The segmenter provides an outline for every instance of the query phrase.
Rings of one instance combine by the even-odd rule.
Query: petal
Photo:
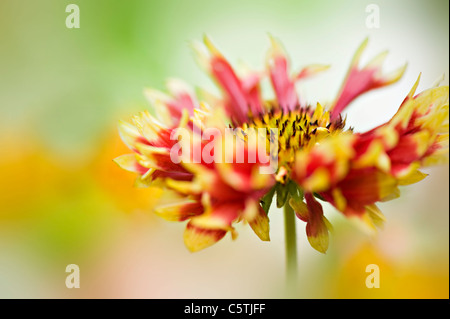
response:
[[[385,148],[383,156],[387,155],[391,163],[391,174],[400,179],[402,179],[407,175],[421,166],[425,166],[436,159],[445,159],[447,153],[446,146],[446,140],[448,137],[448,102],[449,90],[448,86],[433,88],[414,96],[415,90],[418,84],[418,79],[400,107],[398,111],[390,121],[383,125],[367,133],[365,139],[371,134],[371,143],[377,143],[376,140],[381,140]]]
[[[298,74],[297,73],[296,80],[305,79],[309,77],[313,76],[319,73],[329,69],[331,67],[328,65],[324,65],[315,64],[304,67]]]
[[[384,216],[376,205],[369,205],[364,208],[364,212],[362,214],[358,215],[351,216],[351,219],[358,227],[369,235],[376,235],[378,228],[382,228],[384,224],[385,220]]]
[[[329,238],[328,229],[325,222],[321,218],[316,221],[307,223],[306,228],[306,232],[308,240],[311,246],[318,251],[322,253],[326,253],[329,245]]]
[[[329,189],[331,186],[339,181],[347,174],[351,160],[355,155],[354,143],[355,141],[355,135],[348,133],[343,133],[327,137],[322,143],[320,143],[309,149],[304,149],[297,152],[293,169],[292,177],[306,192],[318,192]]]
[[[414,96],[413,96],[420,80],[420,75],[410,92],[403,102],[398,111],[389,122],[389,125],[398,129],[407,130],[411,123],[421,118],[436,117],[440,119],[440,125],[445,124],[445,119],[448,123],[448,110],[449,86],[443,86],[426,90]]]
[[[170,150],[164,147],[159,147],[153,146],[137,143],[136,147],[140,154],[136,155],[136,156],[143,167],[152,168],[162,171],[169,172],[175,172],[188,173],[181,163],[175,163],[171,160]]]
[[[288,73],[289,63],[285,51],[279,41],[270,35],[271,47],[268,52],[266,60],[266,64],[270,74],[270,79],[276,95],[277,101],[284,112],[292,110],[297,106],[299,102],[295,88],[295,83]]]
[[[186,247],[192,252],[196,252],[206,248],[214,244],[218,241],[224,237],[227,231],[220,229],[210,229],[198,227],[189,222],[186,227],[183,237]]]
[[[190,86],[182,80],[174,78],[167,79],[166,85],[170,92],[174,98],[173,102],[169,103],[168,107],[176,109],[180,111],[180,114],[183,109],[187,109],[191,116],[195,107],[197,107],[197,103],[194,92]]]
[[[118,166],[125,170],[141,174],[145,174],[148,170],[148,169],[140,165],[136,158],[135,154],[126,154],[118,157],[113,160]]]
[[[368,43],[368,38],[360,45],[353,58],[345,80],[335,101],[332,106],[331,119],[335,119],[338,118],[340,113],[355,99],[359,96],[371,90],[385,86],[394,83],[400,79],[406,69],[406,64],[398,69],[388,74],[383,74],[382,69],[382,65],[388,52],[384,52],[375,57],[372,61],[362,68],[359,67],[359,61],[364,50]]]
[[[370,205],[366,206],[366,211],[374,226],[382,228],[381,227],[383,226],[386,219],[382,213],[376,205]]]
[[[166,133],[167,129],[164,125],[151,115],[148,111],[144,111],[133,117],[133,122],[135,126],[138,130],[141,136],[145,138],[149,143],[153,143],[161,139],[162,133]]]
[[[194,109],[198,104],[194,92],[186,83],[179,79],[172,78],[167,80],[166,85],[171,95],[166,94],[157,90],[150,88],[144,90],[144,93],[147,98],[156,111],[157,118],[163,123],[169,126],[178,126],[182,120],[183,116],[183,111],[186,110],[189,115],[193,115]]]
[[[259,77],[255,77],[255,74],[251,74],[250,78],[242,80],[239,78],[229,63],[213,44],[209,38],[205,36],[204,38],[204,42],[210,53],[211,57],[208,62],[209,67],[208,70],[224,91],[226,98],[225,107],[230,117],[237,123],[245,123],[247,120],[249,111],[257,112],[262,110],[262,101],[261,101],[258,82],[259,82]]]
[[[309,217],[309,210],[307,205],[302,200],[291,197],[289,201],[289,204],[292,208],[299,219],[305,222],[307,222]]]
[[[327,251],[329,243],[329,238],[328,231],[332,228],[330,224],[323,214],[323,210],[321,205],[314,197],[311,193],[306,193],[305,196],[306,203],[301,200],[302,199],[292,197],[289,202],[295,213],[298,218],[307,223],[306,228],[306,232],[308,240],[311,246],[319,252],[324,253]]]
[[[119,121],[118,130],[119,128],[119,134],[122,140],[125,144],[130,150],[135,150],[135,142],[141,138],[141,136],[137,128],[131,124],[123,121]]]
[[[266,241],[270,241],[270,237],[269,232],[270,229],[269,224],[269,219],[266,213],[259,204],[255,201],[249,201],[246,205],[246,207],[243,213],[243,216],[255,233],[261,240]]]
[[[204,202],[205,212],[201,215],[192,218],[190,222],[194,225],[201,228],[210,229],[221,229],[227,231],[232,229],[232,223],[238,219],[240,215],[244,208],[244,203],[240,202],[226,202],[216,203],[212,204]]]
[[[422,180],[426,175],[417,170],[433,161],[443,159],[447,152],[445,148],[448,131],[448,87],[440,87],[431,89],[414,96],[418,82],[416,82],[397,113],[392,120],[366,133],[350,134],[347,143],[338,142],[341,137],[329,136],[320,144],[298,152],[293,170],[292,178],[308,192],[316,192],[347,216],[357,216],[361,218],[366,215],[369,207],[379,201],[386,201],[399,197],[398,185],[408,185]]]
[[[152,88],[146,88],[144,91],[144,95],[152,106],[155,111],[157,118],[164,123],[169,126],[174,124],[172,117],[173,115],[167,105],[172,100],[170,96],[162,92]]]
[[[182,201],[159,206],[155,208],[155,213],[161,217],[169,221],[183,221],[189,218],[202,214],[204,211],[203,205],[199,201],[193,200],[186,200]]]
[[[374,167],[362,169],[354,169],[350,170],[343,180],[330,190],[319,194],[347,216],[357,215],[360,216],[364,214],[366,210],[366,206],[371,205],[378,201],[386,201],[395,198],[399,196],[398,185],[398,181],[391,175],[382,172]]]
[[[391,168],[391,161],[390,157],[386,154],[386,150],[381,140],[374,140],[367,148],[363,154],[356,160],[354,161],[353,166],[355,168],[362,168],[371,166],[376,167],[385,172],[389,172]]]
[[[308,219],[306,227],[306,232],[309,242],[313,248],[322,253],[324,253],[327,251],[329,243],[329,239],[327,223],[326,219],[323,215],[322,207],[319,202],[315,200],[313,194],[305,194],[305,197],[308,209]]]
[[[196,180],[192,181],[178,180],[169,178],[165,181],[165,185],[169,188],[181,194],[186,195],[200,195],[202,191],[202,187],[200,183]]]

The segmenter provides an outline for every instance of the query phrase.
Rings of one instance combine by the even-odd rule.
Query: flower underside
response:
[[[367,44],[366,39],[356,51],[338,95],[331,103],[303,103],[296,91],[296,85],[309,77],[327,69],[325,65],[311,65],[292,73],[286,53],[278,41],[271,37],[271,45],[266,58],[266,68],[262,71],[245,70],[238,74],[216,47],[205,36],[204,45],[193,45],[200,64],[221,88],[221,96],[215,96],[203,90],[197,90],[197,94],[183,81],[172,79],[168,81],[169,94],[151,89],[145,91],[157,115],[144,112],[133,117],[133,123],[121,122],[119,129],[123,142],[134,152],[115,158],[116,163],[126,170],[137,173],[136,185],[143,188],[155,182],[176,195],[177,200],[156,208],[156,213],[167,220],[188,222],[183,236],[186,246],[192,251],[197,251],[216,243],[228,233],[236,239],[235,223],[246,222],[261,240],[269,240],[269,209],[274,198],[277,206],[290,205],[298,218],[306,223],[306,234],[312,247],[321,252],[327,251],[330,224],[323,212],[321,202],[328,202],[347,217],[360,221],[374,231],[385,219],[375,203],[399,197],[399,187],[418,182],[427,176],[419,170],[426,166],[447,161],[448,150],[448,86],[436,86],[417,94],[418,79],[391,120],[365,133],[354,133],[352,128],[346,128],[344,112],[348,105],[364,93],[392,84],[399,80],[405,71],[405,66],[389,73],[382,72],[382,64],[387,53],[381,53],[361,68],[359,60]],[[276,158],[276,170],[265,170],[271,165],[257,157],[258,150],[250,142],[251,131],[263,130],[263,143],[270,158]],[[244,143],[245,155],[241,156],[242,149],[225,147],[227,138],[220,134],[230,127],[238,132],[238,136]],[[270,100],[262,99],[261,80],[269,78],[275,96]],[[172,136],[183,128],[190,139],[182,143]],[[180,149],[180,145],[198,151],[182,157],[173,149]],[[218,161],[217,149],[229,159],[241,158],[243,161]],[[208,160],[202,156],[213,153],[215,161]],[[216,128],[216,135],[206,134],[210,128]]]

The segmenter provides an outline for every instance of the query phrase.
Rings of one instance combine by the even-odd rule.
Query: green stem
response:
[[[295,214],[288,201],[284,206],[284,220],[285,238],[286,260],[286,283],[288,288],[288,292],[291,293],[295,292],[295,287],[297,286],[298,274],[297,254],[296,235],[296,219]]]

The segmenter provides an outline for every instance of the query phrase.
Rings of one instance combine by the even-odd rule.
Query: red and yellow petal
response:
[[[356,215],[360,216],[366,212],[365,207],[373,204],[379,201],[386,201],[398,197],[399,193],[398,188],[398,181],[392,176],[381,171],[374,167],[362,169],[353,169],[338,183],[329,190],[325,192],[320,192],[320,195],[332,204],[339,210],[348,216]]]
[[[270,237],[269,233],[270,229],[269,223],[269,219],[266,213],[262,208],[257,201],[250,200],[246,204],[243,214],[243,218],[248,222],[250,226],[258,237],[263,241],[270,241]]]
[[[136,141],[143,139],[138,129],[133,125],[124,121],[119,121],[118,130],[119,130],[119,134],[121,138],[124,143],[130,150],[135,151],[136,149],[135,147]]]
[[[197,200],[192,200],[189,199],[181,201],[172,203],[164,205],[161,205],[155,208],[155,213],[161,217],[169,221],[183,221],[196,216],[200,215],[204,212],[204,208],[201,202]]]
[[[306,203],[299,199],[291,198],[289,203],[293,209],[297,217],[307,223],[306,228],[306,232],[308,240],[311,246],[319,252],[324,253],[327,251],[329,244],[329,229],[332,229],[330,224],[323,214],[323,210],[321,204],[316,200],[312,194],[306,192],[305,197]]]
[[[268,52],[266,60],[266,64],[269,71],[271,82],[274,89],[278,104],[284,112],[288,112],[298,106],[299,100],[295,88],[295,82],[289,73],[289,63],[285,51],[279,41],[273,37],[270,37],[271,43],[271,47]]]
[[[433,88],[414,96],[418,82],[417,80],[412,89],[394,116],[389,122],[363,134],[357,134],[357,140],[355,146],[359,157],[358,161],[364,166],[369,166],[371,163],[383,170],[388,171],[399,180],[406,179],[421,166],[425,166],[429,163],[447,159],[448,121],[448,86]],[[390,166],[390,170],[386,169]]]
[[[313,64],[314,65],[309,65],[305,67],[296,75],[295,79],[298,80],[305,79],[313,76],[319,73],[329,69],[330,67],[329,65]]]
[[[241,124],[247,121],[249,111],[257,114],[263,110],[262,105],[262,101],[259,86],[259,82],[260,76],[255,73],[250,73],[248,77],[243,79],[239,78],[231,65],[213,44],[209,38],[205,36],[203,41],[209,52],[210,56],[201,52],[198,47],[196,51],[201,64],[206,67],[207,70],[218,83],[224,94],[225,100],[223,105],[234,123]]]
[[[228,231],[221,229],[202,228],[195,225],[191,222],[189,222],[186,227],[183,237],[185,245],[191,252],[196,252],[204,249],[211,246],[217,242],[225,236]]]
[[[366,39],[357,50],[353,58],[345,80],[336,99],[331,108],[332,109],[331,116],[332,119],[338,118],[340,113],[355,99],[359,96],[371,90],[392,84],[399,80],[406,70],[406,64],[394,71],[388,74],[383,74],[382,69],[382,65],[387,54],[387,52],[383,52],[374,58],[365,66],[361,68],[359,66],[361,56],[368,43],[368,39]]]
[[[345,133],[327,137],[322,143],[316,145],[310,149],[304,149],[297,152],[292,173],[292,178],[307,192],[318,192],[326,190],[339,181],[346,175],[349,169],[351,159],[356,155],[353,146],[355,138],[352,134]]]
[[[128,171],[141,174],[145,174],[148,170],[149,169],[145,167],[140,164],[136,158],[136,154],[126,154],[118,157],[113,160],[118,166],[127,171]]]
[[[182,112],[187,111],[188,115],[193,115],[194,109],[199,106],[197,100],[193,91],[186,83],[179,79],[172,78],[167,81],[166,85],[171,95],[162,92],[151,88],[145,89],[144,93],[150,103],[154,108],[158,119],[164,124],[171,127],[180,125],[184,116]]]
[[[187,225],[184,235],[184,241],[189,250],[196,251],[203,249],[212,245],[224,237],[227,232],[230,230],[233,236],[234,230],[232,226],[233,222],[237,221],[244,207],[242,203],[233,203],[227,202],[211,204],[209,196],[206,196],[206,200],[202,197],[202,203],[205,210],[203,214],[192,217]]]

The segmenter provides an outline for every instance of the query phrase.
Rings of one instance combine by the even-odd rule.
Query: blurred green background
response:
[[[311,103],[330,100],[336,95],[355,49],[368,36],[370,41],[362,62],[387,48],[390,52],[385,67],[389,71],[408,61],[408,68],[402,80],[393,86],[360,98],[348,111],[348,123],[361,132],[384,122],[393,115],[421,71],[422,75],[419,91],[427,88],[444,73],[447,86],[449,73],[449,1],[333,1],[199,0],[183,1],[39,0],[1,0],[0,8],[0,298],[272,298],[287,297],[310,298],[449,298],[449,166],[426,169],[430,175],[425,181],[402,190],[402,198],[380,205],[387,218],[386,226],[376,238],[369,237],[327,205],[325,213],[336,227],[328,254],[321,255],[308,246],[302,222],[298,221],[300,277],[301,285],[295,295],[284,294],[284,256],[282,214],[275,208],[271,213],[271,243],[260,242],[248,227],[238,226],[239,238],[233,242],[228,236],[214,247],[195,254],[188,253],[182,242],[183,223],[169,223],[154,216],[150,209],[161,192],[157,189],[134,189],[132,175],[117,168],[110,159],[127,152],[117,133],[117,121],[149,107],[142,93],[145,87],[163,88],[167,77],[179,77],[192,84],[211,89],[213,85],[194,62],[189,43],[208,34],[233,64],[244,61],[253,68],[263,68],[269,33],[281,39],[290,55],[294,70],[311,63],[331,64],[332,68],[326,73],[306,82],[298,91]],[[367,264],[378,264],[381,272],[381,288],[368,290],[365,285]],[[81,289],[66,289],[67,264],[80,265]],[[66,5],[76,3],[80,9],[80,29],[66,29]],[[377,4],[380,10],[380,27],[371,29],[366,26],[368,4]]]

